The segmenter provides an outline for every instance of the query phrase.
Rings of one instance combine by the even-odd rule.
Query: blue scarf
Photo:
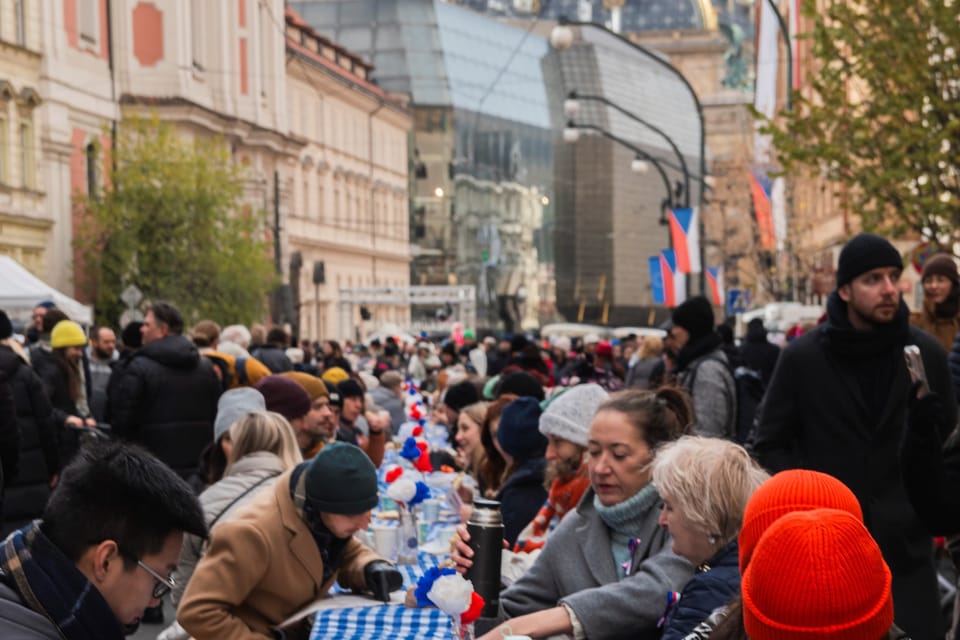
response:
[[[648,485],[626,500],[611,506],[604,506],[599,500],[598,496],[594,494],[594,507],[603,521],[610,529],[611,552],[620,578],[625,577],[632,562],[632,550],[630,546],[631,540],[636,537],[649,511],[659,501],[659,495],[652,484]]]
[[[3,545],[3,553],[0,562],[4,582],[17,592],[27,607],[49,619],[67,640],[122,640],[125,636],[124,628],[102,595],[63,553],[40,531],[39,520],[9,535]]]

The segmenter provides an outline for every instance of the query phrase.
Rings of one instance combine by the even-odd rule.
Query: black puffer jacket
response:
[[[4,485],[17,475],[19,462],[19,436],[16,421],[12,386],[9,381],[11,364],[7,358],[0,354],[0,496]]]
[[[2,533],[6,533],[40,516],[49,495],[49,484],[52,477],[59,472],[59,459],[56,433],[51,405],[44,391],[42,382],[35,372],[8,347],[0,345],[0,368],[7,371],[16,410],[16,424],[20,434],[19,453],[19,472],[15,478],[6,478]]]
[[[761,323],[750,322],[748,326],[744,342],[740,348],[740,355],[745,365],[749,368],[759,372],[764,385],[769,384],[771,378],[780,354],[780,348],[768,341],[766,330]]]
[[[220,383],[209,360],[201,357],[193,343],[183,336],[169,336],[145,345],[128,361],[114,369],[108,389],[108,416],[115,435],[142,444],[185,478],[194,471],[202,451],[212,440],[212,431],[220,389]]]

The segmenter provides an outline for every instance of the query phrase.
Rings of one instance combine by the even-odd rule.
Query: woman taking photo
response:
[[[614,638],[660,638],[659,620],[663,614],[668,592],[679,590],[693,574],[690,563],[671,552],[669,534],[657,525],[662,501],[652,484],[650,468],[656,448],[689,432],[693,414],[686,396],[680,390],[665,388],[655,391],[627,391],[601,405],[591,424],[587,446],[588,473],[591,485],[576,510],[564,518],[528,572],[500,595],[501,613],[507,619],[481,639],[498,640],[504,633],[537,637],[565,634],[599,640]],[[461,573],[472,565],[470,547],[460,539],[452,556]],[[458,531],[464,539],[465,526]]]
[[[725,604],[740,593],[737,536],[740,530],[746,505],[752,494],[769,476],[754,462],[744,448],[724,439],[689,436],[668,444],[659,450],[653,465],[653,482],[664,503],[659,522],[671,535],[673,552],[687,559],[696,567],[694,576],[683,589],[679,599],[667,612],[663,632],[663,640],[679,640],[685,637],[717,608]]]

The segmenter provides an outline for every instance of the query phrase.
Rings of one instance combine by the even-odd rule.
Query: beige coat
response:
[[[314,601],[326,595],[335,579],[343,586],[360,590],[365,588],[363,569],[369,562],[383,559],[353,538],[345,547],[341,568],[327,582],[322,582],[323,563],[314,539],[294,505],[289,491],[290,471],[281,475],[272,489],[264,492],[229,520],[218,524],[205,557],[198,565],[180,603],[177,620],[196,640],[260,640],[271,638],[271,628]],[[304,624],[287,632],[291,638],[306,638],[310,629]]]

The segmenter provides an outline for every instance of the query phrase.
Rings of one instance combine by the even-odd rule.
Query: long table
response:
[[[338,598],[350,598],[338,585],[334,589],[334,595],[318,604],[311,633],[310,640],[370,640],[388,638],[393,640],[449,638],[451,621],[447,615],[435,608],[411,609],[402,605],[402,592],[416,586],[417,582],[427,569],[437,565],[444,558],[421,552],[418,556],[418,565],[397,565],[404,579],[404,588],[389,605],[370,601],[370,605],[341,607],[338,603]]]

